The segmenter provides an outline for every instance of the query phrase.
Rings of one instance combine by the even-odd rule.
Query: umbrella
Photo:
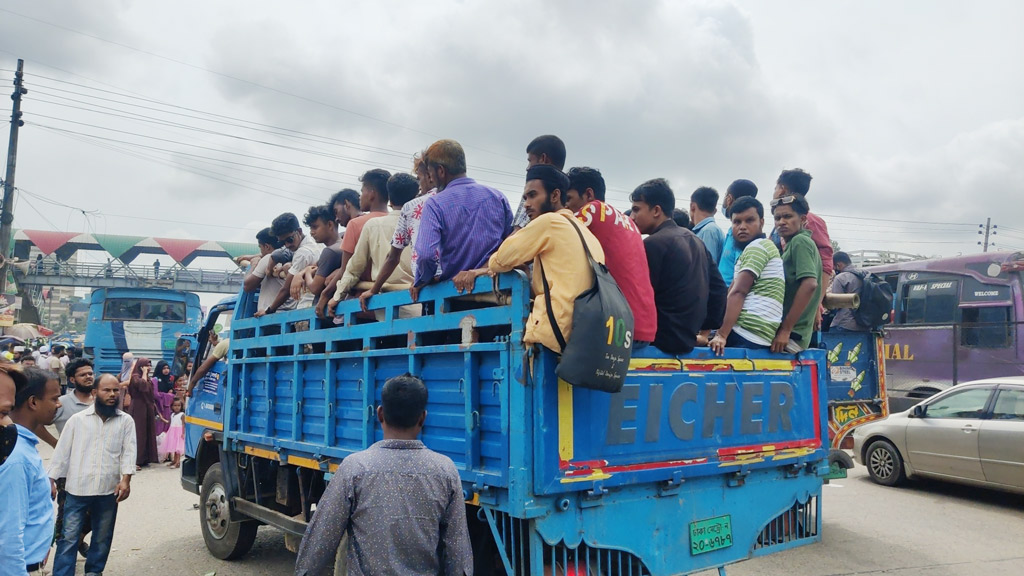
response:
[[[20,323],[3,328],[3,334],[17,337],[23,340],[27,340],[46,337],[53,335],[53,331],[48,329],[41,325],[26,323]]]
[[[3,335],[5,336],[0,336],[0,347],[5,347],[12,343],[16,345],[24,345],[24,340],[15,336]]]

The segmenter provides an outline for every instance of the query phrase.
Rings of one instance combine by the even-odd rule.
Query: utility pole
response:
[[[985,224],[979,224],[979,229],[978,234],[984,236],[983,241],[979,241],[978,244],[983,246],[983,252],[987,252],[990,245],[994,246],[996,242],[990,240],[990,236],[993,236],[997,234],[997,225],[991,225],[991,218],[987,218]]]
[[[23,59],[18,59],[14,82],[15,89],[11,97],[13,101],[10,132],[3,197],[0,209],[0,255],[5,259],[9,256],[12,233],[14,189],[17,148],[19,128],[23,125],[21,107],[22,96],[28,92],[23,86]],[[7,269],[0,269],[0,294],[6,294],[7,274]]]

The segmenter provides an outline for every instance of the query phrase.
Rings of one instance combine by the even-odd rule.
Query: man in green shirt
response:
[[[772,342],[771,351],[778,353],[784,351],[794,353],[809,348],[818,304],[821,299],[822,281],[822,266],[819,252],[806,227],[809,206],[804,197],[797,193],[773,199],[771,203],[776,229],[786,243],[782,256],[785,276],[785,294],[783,310],[783,320]]]

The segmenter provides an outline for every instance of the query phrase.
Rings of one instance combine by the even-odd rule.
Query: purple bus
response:
[[[887,388],[892,412],[900,411],[933,394],[961,382],[993,377],[1018,376],[1024,374],[1024,303],[1022,299],[1022,272],[1024,268],[1024,252],[994,252],[956,257],[876,266],[867,269],[892,285],[894,298],[892,323],[885,328],[884,349]]]

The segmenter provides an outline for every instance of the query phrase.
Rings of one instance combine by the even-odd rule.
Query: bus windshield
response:
[[[184,323],[186,318],[186,306],[184,302],[171,302],[156,300],[149,300],[134,298],[114,298],[106,300],[104,304],[103,319],[115,321],[142,321]]]

